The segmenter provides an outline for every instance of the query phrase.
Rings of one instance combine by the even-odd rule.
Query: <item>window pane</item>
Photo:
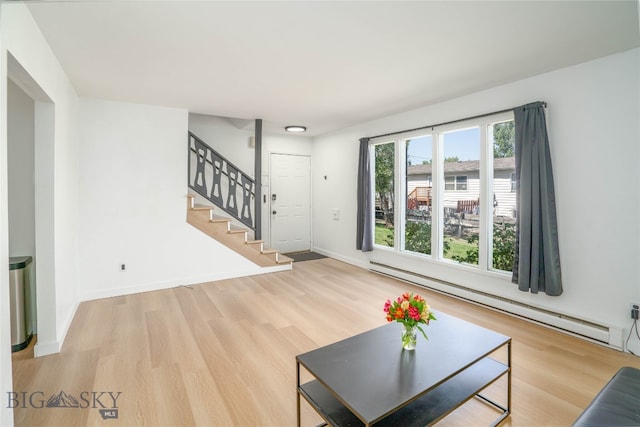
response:
[[[515,235],[516,196],[515,187],[515,156],[514,121],[493,124],[493,181],[492,185],[493,197],[493,225],[491,268],[497,270],[512,271],[514,259]]]
[[[480,177],[479,173],[480,155],[480,131],[478,127],[468,129],[443,133],[444,166],[443,170],[445,186],[443,201],[443,257],[449,259],[474,265],[478,265],[479,235],[479,203]],[[459,175],[462,171],[466,175]]]
[[[431,255],[431,224],[432,190],[432,139],[430,135],[406,140],[406,160],[407,164],[406,189],[405,243],[403,248],[408,251]]]
[[[459,191],[466,191],[467,189],[467,176],[457,176],[456,179],[456,190]]]
[[[394,142],[390,143],[375,145],[375,236],[374,243],[380,245],[394,247],[394,187],[395,155]]]
[[[455,189],[455,177],[453,176],[445,176],[445,190],[448,191],[454,191]]]

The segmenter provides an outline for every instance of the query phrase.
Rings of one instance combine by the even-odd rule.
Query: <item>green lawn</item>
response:
[[[457,238],[457,237],[446,236],[445,238],[448,243],[449,247],[444,256],[445,258],[450,259],[455,256],[465,257],[467,250],[473,248],[473,245],[468,243],[466,239]],[[394,231],[393,227],[388,227],[381,223],[375,223],[375,243],[384,246],[393,246],[394,238]]]
[[[387,227],[381,223],[375,223],[375,238],[374,243],[380,245],[393,247],[394,237],[394,231],[393,227]]]
[[[475,247],[472,244],[468,243],[466,239],[462,239],[455,237],[451,237],[449,236],[444,238],[448,241],[449,246],[449,250],[444,254],[444,258],[451,259],[455,256],[465,257],[468,249]]]

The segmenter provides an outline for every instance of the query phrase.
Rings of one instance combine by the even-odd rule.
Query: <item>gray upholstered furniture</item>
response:
[[[622,367],[599,393],[573,424],[573,427],[617,427],[640,426],[640,369],[629,367]]]

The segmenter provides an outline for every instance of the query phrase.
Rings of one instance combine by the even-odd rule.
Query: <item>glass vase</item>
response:
[[[408,350],[415,350],[416,346],[417,336],[417,326],[407,326],[402,323],[402,343],[403,349]]]

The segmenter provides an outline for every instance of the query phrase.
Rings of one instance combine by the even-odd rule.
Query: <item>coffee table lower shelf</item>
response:
[[[414,401],[372,424],[382,427],[393,426],[421,427],[432,424],[457,408],[476,395],[502,412],[492,425],[497,425],[509,415],[508,409],[478,394],[482,390],[507,373],[510,368],[506,365],[490,358],[485,358],[474,364]],[[365,426],[365,423],[361,420],[346,407],[325,387],[318,380],[313,380],[298,387],[298,391],[322,417],[329,424],[335,427],[348,426]]]

